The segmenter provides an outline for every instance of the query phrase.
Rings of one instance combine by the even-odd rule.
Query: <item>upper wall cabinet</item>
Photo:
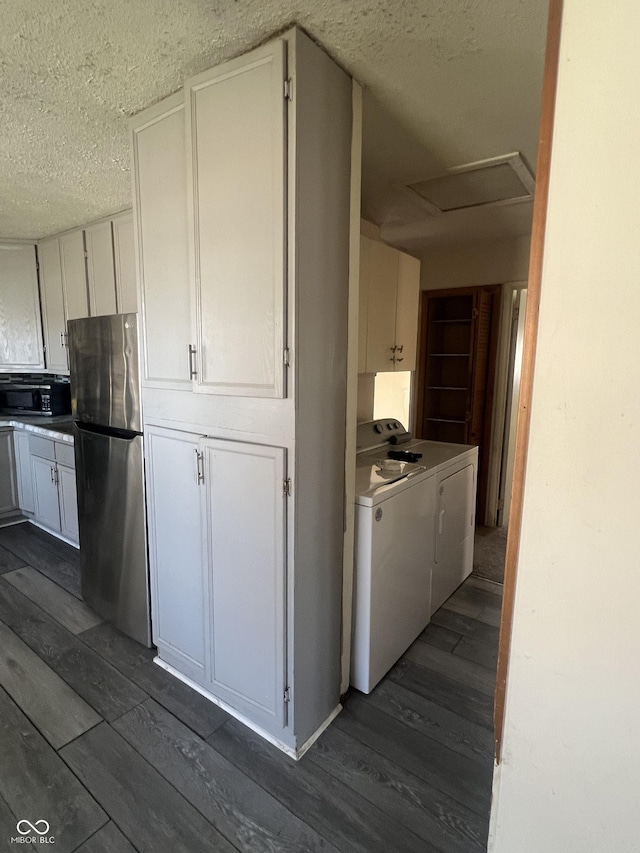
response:
[[[133,218],[132,210],[129,210],[112,218],[111,222],[113,237],[113,253],[115,269],[116,301],[116,307],[117,313],[132,313],[138,311],[137,298]]]
[[[0,244],[0,369],[13,370],[36,370],[45,368],[43,349],[35,248],[33,244]]]
[[[105,221],[43,240],[38,243],[39,271],[46,367],[51,372],[68,372],[67,333],[67,320],[92,316],[137,311],[136,283],[132,211],[126,211]]]
[[[420,264],[418,260],[387,245],[361,236],[359,351],[359,372],[365,373],[415,370],[420,279]]]
[[[191,273],[195,327],[195,391],[253,397],[284,397],[285,299],[285,174],[286,152],[285,127],[285,42],[280,39],[190,80],[185,84]]]
[[[82,228],[60,235],[60,253],[63,287],[65,302],[65,314],[67,320],[90,316],[87,290],[84,239],[84,234]]]
[[[68,372],[68,352],[66,344],[66,323],[59,238],[55,237],[39,242],[38,249],[40,288],[46,363],[46,369],[57,372]]]
[[[181,93],[167,99],[134,118],[131,123],[134,184],[134,204],[143,335],[143,381],[147,386],[178,390],[191,388],[190,361],[194,358],[189,346],[192,342],[188,253],[187,194],[184,112],[183,97]]]
[[[85,229],[85,239],[90,316],[110,315],[116,313],[116,295],[112,227],[110,221],[102,221]]]

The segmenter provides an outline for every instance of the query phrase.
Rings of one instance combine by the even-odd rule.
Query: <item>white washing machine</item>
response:
[[[401,424],[393,419],[382,419],[358,425],[356,476],[356,544],[351,685],[368,694],[427,625],[432,615],[472,570],[477,460],[477,448],[470,446],[411,440]],[[390,460],[386,456],[390,450],[401,454],[421,454],[421,458]]]
[[[368,694],[428,624],[431,612],[431,565],[434,546],[434,519],[436,504],[436,475],[420,464],[386,459],[388,444],[375,430],[376,421],[359,426],[356,477],[356,551],[354,589],[354,607],[351,682],[353,686]],[[399,426],[395,432],[405,431]]]

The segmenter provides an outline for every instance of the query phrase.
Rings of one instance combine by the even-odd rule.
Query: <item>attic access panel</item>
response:
[[[534,178],[518,152],[511,154],[453,168],[444,174],[408,185],[409,189],[423,200],[434,213],[441,213],[481,206],[513,203],[532,199],[535,183]]]

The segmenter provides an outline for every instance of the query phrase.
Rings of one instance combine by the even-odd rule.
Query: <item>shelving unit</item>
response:
[[[484,498],[483,485],[488,449],[497,327],[496,311],[499,300],[493,297],[499,289],[495,286],[438,291],[428,291],[423,294],[418,373],[417,436],[430,440],[478,445],[480,449],[480,475],[478,495],[478,516],[483,517]]]

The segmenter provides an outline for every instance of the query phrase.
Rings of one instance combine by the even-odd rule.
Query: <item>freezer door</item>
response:
[[[147,646],[151,645],[148,572],[147,568],[143,476],[143,436],[133,434],[126,438],[84,429],[76,424],[75,433],[76,475],[78,490],[78,499],[82,592],[85,601],[100,615],[128,635]]]
[[[137,314],[128,314],[101,316],[68,321],[72,406],[74,418],[82,422],[114,428],[141,432],[140,397],[137,332]]]

